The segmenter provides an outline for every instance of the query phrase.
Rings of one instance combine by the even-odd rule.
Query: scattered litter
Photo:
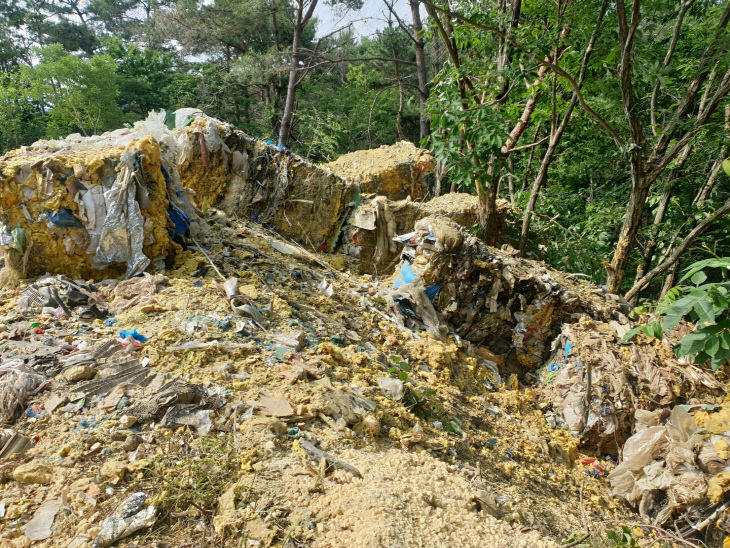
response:
[[[354,467],[338,459],[316,447],[314,444],[307,440],[303,439],[294,440],[293,448],[308,458],[317,461],[324,459],[328,465],[348,471],[358,478],[362,478],[361,473]]]
[[[381,390],[387,395],[394,400],[399,401],[404,397],[404,386],[403,381],[388,377],[378,378],[378,384]]]
[[[37,509],[32,518],[25,526],[23,530],[26,536],[32,541],[44,540],[52,536],[53,530],[53,524],[58,513],[62,507],[61,501],[56,499],[52,499],[46,501]]]
[[[143,506],[147,499],[147,494],[140,492],[133,494],[122,502],[112,514],[104,520],[101,530],[93,543],[93,548],[105,548],[119,540],[127,537],[143,529],[154,526],[156,518],[156,509],[153,505]]]
[[[46,378],[18,361],[8,361],[0,366],[0,421],[6,423],[12,423],[19,414],[25,409],[28,398],[38,393],[46,384]]]
[[[261,395],[256,401],[248,402],[254,407],[261,410],[266,415],[277,417],[287,417],[294,414],[294,410],[288,400],[281,398],[275,398],[265,395]]]

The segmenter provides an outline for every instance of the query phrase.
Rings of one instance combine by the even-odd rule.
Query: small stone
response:
[[[110,436],[112,441],[125,441],[128,433],[120,430],[113,430]]]
[[[76,365],[78,366],[73,366],[65,370],[63,373],[64,378],[69,382],[75,382],[92,379],[96,375],[97,371],[95,368],[87,365]]]
[[[29,483],[48,484],[51,482],[53,475],[53,469],[48,465],[36,460],[34,460],[19,466],[13,471],[13,476],[15,480],[21,483]]]
[[[130,452],[135,451],[142,442],[141,437],[135,434],[129,434],[126,438],[122,447],[126,451]]]
[[[121,417],[120,421],[120,425],[125,428],[129,428],[136,424],[137,422],[137,417],[125,415]]]
[[[280,437],[285,436],[287,432],[287,426],[285,422],[279,421],[272,421],[269,427],[271,432]]]

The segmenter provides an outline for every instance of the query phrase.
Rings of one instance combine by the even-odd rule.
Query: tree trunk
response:
[[[530,149],[530,152],[521,187],[520,192],[525,192],[527,188],[527,183],[532,166],[533,161],[536,149],[539,147],[535,146]],[[535,142],[537,141],[537,137],[542,126],[542,122],[539,122],[536,126],[534,135],[532,140]]]
[[[631,250],[641,223],[641,218],[648,194],[650,186],[643,183],[641,175],[632,168],[633,185],[614,255],[611,263],[604,263],[607,273],[606,287],[609,292],[617,294],[620,292],[625,272],[629,262]]]
[[[669,256],[667,259],[658,265],[634,284],[630,291],[626,295],[627,300],[632,299],[635,295],[649,284],[658,275],[664,272],[674,265],[695,239],[705,233],[714,222],[719,218],[730,212],[730,198],[723,205],[694,228],[682,241]]]
[[[682,152],[674,168],[673,168],[668,181],[662,193],[659,204],[656,211],[650,233],[650,237],[641,263],[637,269],[635,277],[635,281],[640,280],[644,275],[650,269],[658,243],[659,227],[663,222],[674,187],[674,181],[681,172],[691,153],[693,146],[687,146]],[[637,293],[636,298],[640,295]]]
[[[655,214],[650,233],[650,237],[645,250],[643,259],[636,272],[635,280],[640,280],[649,269],[658,244],[659,226],[663,222],[674,187],[674,181],[670,180],[666,184],[661,196],[660,201]]]
[[[491,159],[487,172],[487,183],[477,179],[475,183],[479,200],[479,215],[480,225],[483,231],[483,240],[489,245],[495,245],[499,239],[496,199],[497,195],[497,189],[499,185],[499,178],[501,174],[503,157],[499,154]],[[476,156],[471,156],[476,168],[479,162]]]
[[[403,111],[404,101],[404,93],[403,84],[400,72],[400,65],[396,60],[394,63],[395,76],[399,95],[399,104],[396,119],[396,130],[398,137],[401,141],[405,139],[402,128]],[[397,60],[397,55],[394,43],[391,41],[391,50],[393,58]],[[393,29],[390,19],[388,22],[391,39],[393,38]]]
[[[679,264],[679,261],[673,265],[669,271],[666,276],[659,296],[659,300],[663,299],[669,291],[674,285]]]
[[[281,120],[278,143],[283,146],[288,148],[293,117],[295,98],[296,94],[299,56],[299,49],[301,44],[302,28],[298,23],[294,28],[294,33],[288,82],[287,91],[283,114]]]
[[[279,145],[288,147],[290,138],[292,125],[296,92],[298,86],[299,58],[301,43],[303,32],[313,16],[318,0],[310,0],[305,14],[304,10],[307,0],[298,0],[296,20],[293,26],[293,38],[289,76],[288,80],[287,93],[279,133]]]
[[[420,4],[418,0],[410,0],[410,4],[415,38],[415,47],[416,69],[418,81],[419,97],[419,133],[421,141],[430,134],[428,121],[426,117],[426,102],[428,98],[427,80],[427,76],[425,54],[425,44],[423,38],[423,30],[419,8]]]
[[[725,106],[725,142],[721,148],[719,156],[715,161],[706,182],[702,187],[693,201],[693,205],[700,208],[704,202],[709,196],[716,182],[718,177],[722,172],[722,161],[728,157],[729,149],[728,143],[730,142],[730,104]]]
[[[709,196],[719,175],[721,174],[722,168],[723,155],[721,154],[714,162],[707,180],[703,185],[696,196],[693,201],[693,205],[700,208]]]
[[[555,151],[567,126],[578,100],[578,94],[574,92],[559,124],[551,130],[550,140],[546,151],[543,157],[537,174],[533,183],[529,200],[524,212],[519,247],[520,253],[524,255],[528,237],[531,219],[540,191],[547,178],[549,166],[553,160]],[[604,18],[607,6],[607,0],[603,0],[599,13],[597,21],[584,54],[577,82],[578,88],[582,87],[588,63]]]

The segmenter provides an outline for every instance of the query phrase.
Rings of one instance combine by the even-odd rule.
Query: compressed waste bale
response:
[[[358,187],[286,150],[251,138],[231,125],[202,115],[176,130],[179,144],[178,169],[183,184],[194,192],[196,204],[204,210],[216,205],[229,214],[248,215],[253,221],[273,227],[277,232],[311,249],[328,252],[334,248],[347,215],[359,202]]]
[[[361,192],[383,195],[395,200],[403,199],[409,196],[416,201],[427,195],[428,191],[424,176],[434,170],[434,159],[428,150],[419,148],[406,140],[391,145],[385,145],[375,149],[361,150],[346,154],[333,161],[322,165],[347,181],[360,185]]]
[[[673,347],[690,328],[685,324],[665,333],[661,342],[641,335],[627,344],[621,340],[623,328],[615,322],[607,323],[584,320],[580,322],[564,325],[560,335],[553,343],[554,352],[547,364],[540,372],[541,385],[538,391],[544,402],[551,404],[557,426],[567,426],[573,435],[581,438],[581,445],[603,455],[618,455],[618,450],[636,429],[635,413],[646,413],[681,403],[722,400],[726,392],[722,383],[723,373],[715,373],[708,367],[682,363],[675,357]]]
[[[583,316],[602,321],[618,319],[626,323],[629,306],[618,297],[547,266],[543,263],[518,257],[511,253],[488,246],[452,221],[444,218],[429,217],[417,221],[414,232],[398,237],[406,245],[393,288],[386,291],[388,297],[396,301],[400,298],[415,302],[409,292],[413,284],[420,283],[440,318],[456,335],[479,346],[487,346],[494,354],[505,355],[504,372],[522,374],[536,370],[548,356],[550,343],[563,322],[573,322]],[[416,310],[409,308],[402,303],[395,312],[403,316],[403,322],[430,331],[441,331],[441,326],[431,321],[426,326]]]
[[[22,255],[22,261],[13,261],[19,277],[47,272],[64,274],[73,277],[104,277],[118,274],[126,263],[126,275],[130,277],[144,270],[152,260],[171,257],[177,248],[168,229],[179,227],[171,219],[171,215],[188,222],[193,213],[182,190],[170,174],[174,172],[174,136],[163,124],[158,113],[130,129],[124,129],[99,136],[87,137],[72,135],[60,141],[39,141],[30,146],[7,153],[0,161],[0,244],[9,252]]]
[[[379,196],[362,204],[351,214],[343,231],[344,237],[344,252],[359,258],[359,272],[380,275],[392,273],[402,249],[402,245],[393,241],[394,236],[412,231],[416,221],[426,217],[441,217],[449,219],[467,229],[474,227],[479,221],[479,202],[477,196],[464,193],[449,193],[425,202],[415,202],[407,198],[398,202]],[[509,202],[499,199],[498,204],[499,223],[494,224],[500,233],[510,207]],[[495,234],[493,240],[498,242],[501,234]]]

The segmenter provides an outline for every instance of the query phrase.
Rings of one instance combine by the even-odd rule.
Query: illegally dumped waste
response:
[[[391,145],[385,145],[375,149],[357,151],[343,155],[331,162],[322,165],[326,170],[330,170],[347,181],[358,185],[362,193],[382,195],[394,200],[400,200],[409,197],[414,200],[419,200],[428,194],[426,175],[434,170],[434,159],[428,150],[417,148],[413,143],[402,141]]]
[[[447,330],[478,347],[486,346],[491,353],[502,356],[505,374],[535,371],[547,357],[554,330],[565,322],[576,321],[583,316],[602,321],[617,321],[627,324],[628,305],[617,297],[537,262],[519,258],[511,253],[487,246],[460,226],[448,219],[427,217],[416,222],[414,232],[396,237],[406,245],[392,287],[381,292],[402,325],[424,329],[434,336],[442,336]]]
[[[27,314],[35,309],[55,316],[75,314],[82,318],[88,319],[97,317],[102,318],[106,316],[106,312],[100,298],[97,296],[98,290],[95,286],[78,281],[74,281],[62,275],[42,277],[24,289],[18,303],[19,308]]]
[[[272,227],[312,249],[333,250],[346,216],[359,200],[358,188],[295,155],[251,138],[229,125],[197,112],[181,111],[176,117],[182,125],[171,131],[165,124],[165,112],[154,113],[131,129],[121,129],[101,136],[85,137],[73,135],[59,141],[41,141],[7,154],[0,160],[0,198],[0,244],[6,251],[5,269],[0,282],[11,286],[27,275],[51,272],[74,276],[116,276],[126,264],[125,276],[131,278],[151,266],[161,272],[170,267],[175,255],[204,231],[195,204],[204,210],[219,203],[226,213],[239,212]]]
[[[3,205],[0,212],[1,232],[5,234],[12,230],[23,230],[23,246],[18,250],[17,238],[11,243],[4,237],[1,243],[14,246],[22,256],[22,262],[6,262],[5,269],[15,270],[15,277],[46,272],[61,273],[71,277],[120,273],[119,265],[126,265],[126,276],[131,277],[145,270],[151,261],[162,262],[175,251],[174,234],[187,232],[196,215],[178,178],[174,177],[177,142],[173,133],[164,126],[163,113],[151,115],[132,129],[121,129],[101,136],[85,137],[74,135],[58,141],[40,141],[28,147],[7,153],[0,164],[3,179],[0,183],[0,193]],[[173,226],[172,217],[186,220],[183,227]],[[13,281],[6,272],[6,282]]]
[[[675,522],[680,524],[685,533],[703,529],[710,522],[723,515],[719,522],[727,521],[729,503],[725,496],[730,490],[730,475],[727,471],[728,450],[730,446],[730,438],[726,435],[730,428],[730,407],[725,403],[721,405],[678,405],[669,410],[665,408],[652,411],[636,410],[636,433],[627,440],[623,450],[623,460],[609,475],[613,495],[622,498],[637,509],[641,516],[654,525],[663,525]]]
[[[290,152],[254,139],[229,124],[207,117],[198,117],[176,131],[179,143],[177,168],[182,184],[193,191],[195,202],[203,211],[215,205],[228,214],[242,214],[255,221],[272,227],[283,236],[290,238],[311,249],[330,251],[334,249],[347,214],[360,202],[358,185],[347,183],[335,175]]]
[[[177,112],[177,130],[160,129],[161,117],[150,118],[161,157],[149,169],[165,169],[171,183],[160,186],[134,175],[127,180],[146,224],[142,252],[150,263],[140,276],[132,253],[100,270],[91,267],[100,245],[79,264],[53,258],[63,244],[42,247],[45,238],[67,238],[72,232],[45,233],[48,224],[5,222],[0,237],[17,283],[0,289],[0,459],[0,544],[86,547],[119,543],[181,545],[313,546],[356,545],[552,546],[583,531],[600,541],[604,524],[649,521],[630,530],[654,543],[660,526],[719,545],[730,530],[730,477],[725,470],[730,445],[725,374],[675,359],[671,347],[690,326],[681,324],[661,341],[620,339],[630,328],[627,303],[597,287],[503,249],[490,248],[470,233],[471,203],[454,196],[420,204],[381,197],[360,205],[356,188],[277,147],[261,144],[195,110]],[[34,145],[33,155],[72,158],[86,168],[64,184],[92,186],[91,158],[107,166],[98,146],[112,140],[118,152],[138,141],[140,127],[93,138],[70,137],[59,144]],[[54,180],[62,199],[47,217],[55,228],[93,236],[91,226]],[[358,261],[346,253],[318,253],[353,235],[346,219],[361,218],[360,238],[377,238],[371,256],[362,244]],[[164,210],[148,209],[143,189],[179,189],[159,201]],[[168,207],[176,198],[190,224],[176,234],[177,209]],[[126,167],[117,163],[106,173],[111,190]],[[152,252],[167,237],[169,254]],[[119,234],[136,250],[130,230]],[[150,205],[162,197],[149,192]]]
[[[28,399],[44,388],[47,382],[44,376],[23,364],[21,360],[7,361],[0,366],[0,421],[6,423],[12,423],[22,412]]]
[[[399,201],[395,201],[380,196],[370,200],[363,198],[363,202],[351,215],[343,231],[343,248],[344,252],[359,259],[359,273],[382,275],[391,274],[398,261],[404,242],[394,238],[398,235],[410,232],[416,221],[426,217],[444,217],[469,230],[479,223],[479,202],[476,196],[463,193],[449,193],[427,201],[414,201],[409,197]],[[499,241],[501,232],[510,207],[508,202],[500,199],[497,204],[498,221],[493,225],[497,233],[491,235],[493,241]]]
[[[44,540],[50,537],[53,531],[52,527],[56,516],[62,507],[61,501],[56,499],[52,499],[44,502],[38,509],[31,520],[27,524],[24,529],[25,534],[30,540],[35,541]]]
[[[542,386],[538,389],[543,401],[552,407],[551,418],[558,426],[566,425],[573,435],[580,438],[582,445],[601,455],[617,456],[620,449],[637,428],[635,421],[636,415],[671,408],[678,404],[722,401],[727,393],[724,374],[712,372],[712,368],[679,362],[672,349],[688,330],[688,326],[683,324],[671,331],[666,331],[661,342],[642,337],[629,344],[623,342],[624,326],[615,321],[607,323],[584,319],[577,323],[565,324],[560,335],[553,343],[553,354],[540,373]]]
[[[106,548],[119,540],[129,536],[142,529],[150,527],[154,524],[157,509],[152,505],[143,506],[147,500],[147,494],[140,492],[133,494],[118,507],[115,512],[104,520],[101,530],[91,546],[95,548]]]

